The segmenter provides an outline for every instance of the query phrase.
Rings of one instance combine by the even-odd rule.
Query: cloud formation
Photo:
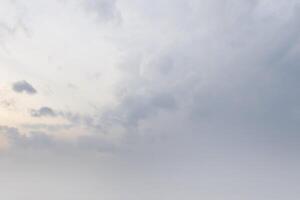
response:
[[[79,91],[70,90],[68,94],[52,81],[54,91],[48,102],[55,99],[57,110],[44,106],[31,110],[30,115],[35,118],[46,117],[67,119],[68,123],[83,125],[87,131],[111,133],[122,132],[124,141],[131,140],[142,135],[152,136],[149,132],[156,132],[159,139],[161,132],[172,134],[177,131],[168,131],[169,126],[162,124],[156,120],[181,122],[183,127],[182,132],[187,132],[193,137],[195,132],[207,133],[222,138],[222,131],[229,129],[242,134],[251,130],[261,137],[270,139],[271,135],[283,133],[290,136],[297,132],[298,114],[297,91],[296,87],[299,83],[296,78],[298,73],[297,67],[299,47],[299,29],[297,25],[299,21],[297,1],[271,3],[267,0],[240,2],[229,1],[220,5],[218,1],[168,1],[150,3],[133,1],[129,3],[121,1],[92,0],[78,3],[54,1],[43,11],[51,13],[54,8],[59,11],[61,20],[47,15],[53,22],[50,26],[64,28],[71,17],[77,17],[83,20],[72,23],[72,28],[80,34],[71,36],[77,42],[81,37],[83,42],[74,43],[66,42],[72,53],[61,58],[57,55],[47,55],[47,61],[54,65],[66,63],[74,64],[72,60],[84,54],[76,65],[79,69],[64,67],[64,73],[70,74],[70,80],[65,76],[58,80],[70,89],[71,85],[66,84],[71,82],[83,88]],[[107,50],[114,46],[121,55],[116,63],[102,68],[106,64],[99,63],[98,56],[93,54],[104,46],[93,46],[93,50],[89,50],[91,45],[103,43],[91,41],[101,37],[110,44],[103,48]],[[33,94],[37,93],[36,89],[26,81],[20,81],[13,84],[14,92]],[[31,16],[33,20],[31,25],[39,30],[37,40],[50,37],[42,31],[41,24],[35,16]],[[96,80],[81,80],[82,73],[91,74],[101,71],[101,76]],[[85,105],[97,105],[106,93],[110,93],[109,103],[87,109]],[[67,31],[52,41],[66,41],[69,35]],[[118,12],[122,23],[105,24],[115,17]],[[36,68],[32,68],[31,74],[46,75]],[[69,130],[69,124],[52,126],[52,130],[62,126]],[[64,111],[64,107],[68,107],[75,102],[70,111]],[[95,12],[101,23],[93,21]],[[118,71],[118,79],[112,83],[108,81],[114,79]],[[29,4],[23,4],[26,9],[32,9]],[[76,111],[76,107],[82,107],[82,113]],[[282,135],[286,143],[292,142]],[[107,54],[103,54],[102,58],[111,57]],[[110,85],[106,88],[97,87],[103,85]],[[54,52],[52,48],[44,52]],[[40,102],[36,105],[49,105]],[[104,34],[98,37],[98,31]],[[50,74],[54,72],[48,66]],[[104,71],[109,68],[116,71]],[[80,94],[85,89],[89,92]],[[87,98],[87,101],[76,101]],[[83,83],[75,82],[75,78]],[[42,13],[37,9],[37,15]],[[25,59],[25,63],[32,59]],[[88,70],[84,68],[91,65]],[[47,124],[42,125],[49,128]],[[83,24],[88,24],[82,28]]]
[[[52,108],[48,107],[42,107],[37,110],[31,110],[31,116],[34,117],[47,117],[47,116],[51,117],[55,117],[56,115],[56,114],[53,110]]]
[[[108,107],[99,112],[95,109],[93,114],[88,114],[84,117],[76,112],[57,111],[47,107],[42,107],[37,110],[32,110],[31,115],[35,117],[46,116],[50,117],[59,116],[73,123],[84,124],[88,128],[100,130],[109,133],[115,127],[122,127],[122,131],[128,132],[128,138],[133,132],[148,135],[144,128],[150,124],[159,132],[167,127],[156,122],[156,118],[167,118],[173,115],[178,121],[182,120],[187,123],[186,132],[190,132],[190,126],[197,130],[202,132],[204,127],[217,136],[222,137],[222,129],[234,129],[237,133],[244,129],[251,129],[255,132],[260,132],[262,137],[269,138],[272,133],[289,129],[290,134],[297,131],[297,103],[292,100],[297,99],[298,95],[294,87],[299,84],[295,77],[297,73],[295,65],[298,60],[296,56],[299,49],[298,41],[299,29],[296,25],[299,21],[296,1],[269,5],[268,1],[235,2],[230,1],[219,6],[217,1],[185,2],[168,0],[163,2],[155,1],[151,6],[146,3],[133,2],[129,4],[122,1],[83,1],[85,6],[89,5],[104,15],[108,15],[103,9],[110,13],[114,13],[113,9],[118,9],[122,17],[122,24],[109,28],[111,39],[121,51],[125,52],[117,67],[120,71],[120,79],[113,90],[117,103],[113,106]],[[91,89],[101,84],[101,79],[95,85],[93,81]],[[86,10],[89,15],[96,10]],[[107,29],[100,24],[97,24],[98,28]],[[159,29],[162,33],[152,31]],[[189,18],[184,16],[189,12]],[[110,20],[103,16],[103,20]],[[269,20],[273,23],[264,23]]]
[[[6,139],[8,147],[13,149],[11,150],[31,151],[29,150],[37,151],[41,150],[54,151],[59,151],[64,154],[66,153],[68,154],[74,152],[80,151],[104,153],[111,153],[117,150],[116,145],[104,140],[100,137],[91,135],[83,136],[78,137],[76,140],[71,141],[60,139],[50,134],[40,131],[31,131],[25,134],[21,132],[18,128],[5,126],[0,126],[0,139],[2,139],[2,135]]]
[[[20,81],[13,83],[12,87],[13,91],[14,91],[18,93],[26,93],[30,95],[36,94],[37,92],[37,91],[31,84],[24,80],[22,81]]]

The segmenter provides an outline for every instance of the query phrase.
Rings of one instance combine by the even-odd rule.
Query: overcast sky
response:
[[[82,0],[1,0],[0,5],[0,198],[7,200],[100,200],[202,200],[299,200],[300,196],[300,43],[300,0]]]

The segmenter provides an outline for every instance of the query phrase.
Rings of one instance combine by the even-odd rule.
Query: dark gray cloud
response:
[[[24,80],[22,81],[20,81],[13,83],[12,89],[16,92],[19,93],[26,93],[30,95],[36,94],[37,92],[37,91],[31,84]]]

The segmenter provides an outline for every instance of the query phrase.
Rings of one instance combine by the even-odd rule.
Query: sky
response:
[[[1,0],[0,8],[0,197],[7,200],[29,199],[34,200],[154,200],[200,200],[287,200],[298,200],[300,196],[300,158],[300,90],[300,0],[294,0],[109,0]]]

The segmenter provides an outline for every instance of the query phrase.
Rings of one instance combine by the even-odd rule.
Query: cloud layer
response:
[[[198,0],[155,0],[151,1],[129,0],[96,0],[56,1],[18,0],[13,2],[0,3],[0,9],[10,10],[11,15],[0,14],[0,40],[3,44],[0,52],[0,77],[3,82],[0,110],[0,144],[1,156],[0,175],[7,178],[9,185],[0,184],[0,193],[9,200],[22,198],[35,199],[95,199],[104,198],[114,200],[125,199],[204,199],[208,200],[249,199],[299,199],[299,134],[300,107],[299,78],[300,28],[299,1],[242,0],[238,1]],[[9,110],[4,102],[13,102],[14,109]],[[23,192],[13,193],[12,188],[17,188]],[[25,179],[34,181],[22,186]],[[24,29],[14,27],[21,23]],[[18,95],[23,92],[30,95]]]

